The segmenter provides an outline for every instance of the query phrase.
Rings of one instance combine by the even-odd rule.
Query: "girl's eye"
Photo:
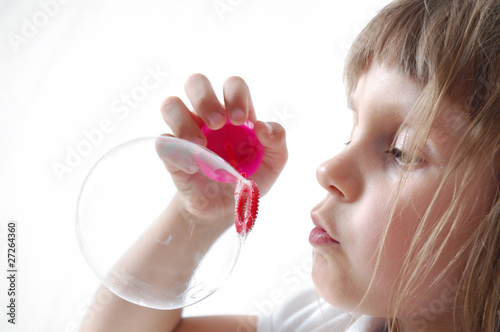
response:
[[[401,166],[416,166],[420,165],[423,161],[422,159],[418,157],[414,157],[412,158],[407,154],[403,151],[397,148],[393,148],[390,150],[386,151],[386,155],[387,154],[392,158]]]

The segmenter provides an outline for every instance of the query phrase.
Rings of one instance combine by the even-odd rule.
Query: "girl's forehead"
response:
[[[356,88],[348,100],[348,105],[353,111],[374,110],[384,113],[391,111],[399,113],[404,116],[408,113],[415,104],[422,93],[423,89],[419,84],[405,75],[395,68],[384,65],[374,61],[360,77],[357,83]]]
[[[423,86],[403,73],[395,67],[382,64],[374,61],[360,77],[357,83],[355,90],[348,99],[348,107],[355,112],[357,116],[367,116],[379,118],[383,120],[390,121],[394,119],[403,122],[422,96],[424,90]],[[440,111],[433,124],[432,129],[434,135],[437,131],[440,139],[451,137],[460,137],[465,129],[466,120],[464,111],[454,104],[445,99],[440,107]]]

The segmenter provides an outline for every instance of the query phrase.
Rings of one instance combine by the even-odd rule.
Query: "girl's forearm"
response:
[[[158,294],[165,294],[174,291],[180,293],[185,290],[193,273],[203,256],[217,238],[223,232],[225,227],[197,223],[183,212],[183,202],[181,197],[177,194],[168,207],[125,254],[115,266],[109,275],[109,283],[120,284],[128,288],[127,280],[133,280],[135,285],[147,285],[147,294],[154,296]],[[124,300],[108,290],[105,286],[101,286],[82,325],[80,332],[111,331],[174,331],[181,318],[182,309],[170,310],[156,310],[143,307]],[[103,307],[96,303],[96,299],[104,297],[112,299],[107,305]]]

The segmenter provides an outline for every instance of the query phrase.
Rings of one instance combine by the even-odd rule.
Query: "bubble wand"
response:
[[[254,126],[250,120],[239,126],[232,125],[228,119],[225,125],[220,130],[211,130],[205,123],[201,129],[207,139],[207,148],[215,152],[232,166],[245,178],[252,175],[258,168],[262,160],[263,153],[263,149],[253,130]],[[256,183],[251,180],[243,181],[239,179],[235,189],[235,224],[237,233],[245,237],[253,227],[258,214],[259,191]],[[211,177],[215,180],[221,180],[216,177]],[[208,176],[212,176],[209,172]]]

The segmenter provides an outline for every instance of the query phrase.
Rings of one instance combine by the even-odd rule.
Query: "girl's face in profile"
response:
[[[365,314],[386,317],[388,313],[390,295],[418,225],[440,184],[452,154],[465,127],[465,123],[459,115],[460,111],[444,105],[434,124],[422,150],[420,151],[397,203],[392,223],[388,231],[378,270],[374,269],[383,232],[394,203],[401,173],[404,167],[404,156],[417,129],[410,124],[403,128],[399,136],[395,137],[407,114],[420,96],[423,88],[397,70],[374,62],[360,78],[350,103],[354,119],[354,130],[351,141],[343,151],[317,168],[317,180],[327,192],[325,199],[315,207],[311,214],[316,227],[311,234],[310,241],[314,247],[313,279],[320,295],[333,305],[346,310],[354,310],[364,296],[372,277],[376,273],[373,283],[365,301],[358,309]],[[417,290],[416,296],[409,298],[400,312],[414,318],[433,313],[435,323],[445,318],[443,313],[450,314],[448,310],[434,310],[433,301],[441,299],[443,308],[452,306],[454,293],[463,262],[458,261],[441,282],[431,287],[432,280],[444,269],[471,232],[487,200],[475,202],[477,197],[488,197],[485,188],[493,181],[490,175],[475,181],[468,197],[474,197],[462,205],[469,213],[461,219],[430,275]],[[425,231],[430,232],[432,227],[451,202],[454,188],[453,174],[441,191],[430,216]],[[436,247],[445,239],[448,228],[437,241]],[[395,148],[390,147],[395,138]]]

